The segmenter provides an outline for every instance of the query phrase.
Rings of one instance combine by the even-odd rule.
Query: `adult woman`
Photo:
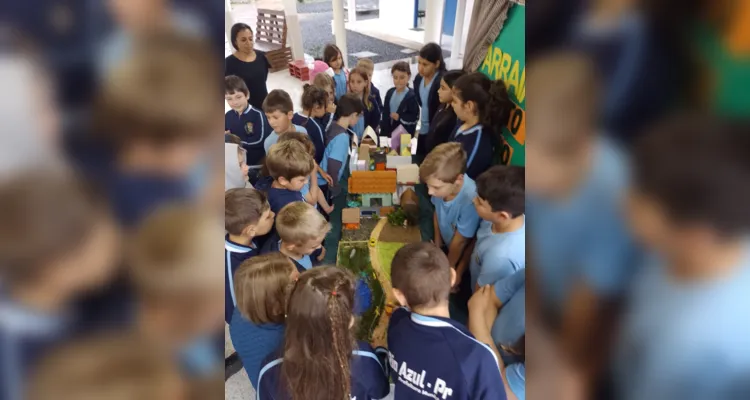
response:
[[[236,51],[225,59],[225,76],[234,75],[241,77],[245,82],[249,90],[250,96],[249,102],[254,108],[261,109],[264,101],[268,93],[266,82],[269,72],[270,64],[264,52],[254,49],[253,31],[246,23],[236,23],[231,29],[231,42]]]

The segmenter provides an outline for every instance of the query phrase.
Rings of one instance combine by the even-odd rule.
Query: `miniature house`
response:
[[[406,165],[401,165],[396,168],[397,172],[397,183],[400,185],[415,185],[419,183],[419,167],[415,164],[410,164]]]
[[[374,170],[381,171],[386,171],[387,157],[383,150],[377,150],[371,154],[372,159],[375,167]]]
[[[392,169],[396,170],[398,167],[406,165],[412,164],[412,156],[386,155],[386,169]]]
[[[411,142],[411,135],[407,134],[403,134],[401,135],[400,144],[400,155],[403,156],[411,156],[411,152],[410,148]]]
[[[393,193],[396,192],[397,186],[396,182],[397,176],[396,171],[353,171],[349,179],[349,193],[362,195],[362,207],[375,207],[392,206],[392,201]]]
[[[370,150],[369,146],[363,143],[359,148],[358,157],[358,161],[364,161],[365,165],[369,165],[370,155]]]
[[[356,230],[360,228],[360,208],[346,208],[342,210],[342,224],[345,230]]]

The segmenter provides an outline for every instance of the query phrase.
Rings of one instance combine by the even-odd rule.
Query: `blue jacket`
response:
[[[326,144],[325,140],[326,132],[326,126],[317,119],[312,117],[308,118],[300,113],[295,113],[292,119],[292,123],[304,127],[307,131],[308,135],[315,147],[315,160],[319,165],[322,160]],[[327,117],[324,114],[323,118]]]
[[[417,75],[414,80],[414,90],[417,101],[420,107],[424,108],[426,106],[428,107],[430,122],[431,123],[437,113],[440,104],[438,92],[442,78],[442,71],[437,71],[434,78],[434,82],[430,88],[429,100],[420,98],[419,88],[422,83],[423,79],[422,75]]]
[[[407,132],[413,135],[415,133],[420,111],[415,92],[412,88],[407,88],[407,92],[404,97],[397,110],[390,110],[390,104],[395,88],[392,88],[387,91],[382,115],[380,135],[385,136],[390,136],[393,130],[399,125],[403,125]],[[395,121],[391,119],[390,115],[393,111],[399,114],[399,120]]]
[[[379,89],[372,83],[371,82],[370,91],[371,95],[375,97],[375,100],[381,110],[384,110],[383,103]]]
[[[228,111],[225,115],[225,130],[239,137],[242,141],[241,145],[247,152],[247,165],[260,165],[262,160],[265,156],[264,143],[265,139],[271,134],[272,130],[263,112],[249,105],[244,112],[240,114],[233,110]]]

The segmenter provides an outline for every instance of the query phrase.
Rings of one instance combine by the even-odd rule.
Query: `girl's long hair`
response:
[[[501,135],[503,127],[507,125],[511,112],[515,107],[510,99],[505,85],[502,80],[497,80],[493,81],[480,72],[472,72],[458,78],[452,87],[458,92],[458,96],[463,102],[467,102],[471,101],[475,103],[479,118],[479,122],[487,129],[491,130],[495,144],[502,143]]]
[[[349,80],[348,84],[351,89],[351,80],[352,76],[356,74],[361,76],[367,83],[365,86],[362,96],[363,96],[363,102],[368,111],[369,110],[372,109],[372,103],[369,98],[370,98],[370,80],[365,70],[360,68],[355,68],[350,71],[349,76]]]
[[[351,392],[351,378],[350,363],[352,352],[357,347],[350,325],[352,320],[355,288],[353,275],[348,271],[334,266],[313,268],[301,274],[290,295],[288,303],[284,347],[284,361],[281,368],[281,383],[287,390],[293,400],[348,400]]]
[[[325,46],[323,56],[323,61],[330,66],[330,62],[340,55],[342,58],[340,69],[344,69],[344,64],[343,55],[340,49],[334,44],[329,44]]]

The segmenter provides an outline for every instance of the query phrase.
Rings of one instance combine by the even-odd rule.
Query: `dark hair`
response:
[[[348,270],[332,266],[314,268],[302,273],[292,290],[287,305],[287,314],[284,345],[284,361],[281,367],[282,384],[286,387],[292,400],[324,400],[348,398],[351,390],[351,354],[356,348],[356,341],[350,328],[350,324],[353,314],[355,288],[354,277]]]
[[[493,81],[480,72],[472,72],[458,78],[455,82],[453,87],[459,99],[465,102],[474,102],[479,116],[479,121],[486,129],[490,129],[494,134],[493,138],[496,142],[495,144],[503,142],[500,136],[503,127],[507,125],[511,112],[515,107],[511,101],[504,83],[500,80]]]
[[[731,236],[745,234],[750,226],[750,213],[746,212],[750,200],[750,163],[747,156],[750,152],[749,125],[745,122],[740,123],[711,117],[682,115],[671,118],[648,132],[637,142],[634,149],[633,172],[634,183],[637,191],[656,201],[667,213],[670,219],[678,223],[700,223],[707,224],[720,233]]]
[[[268,94],[263,103],[262,108],[265,113],[272,113],[276,111],[279,111],[285,114],[293,111],[293,103],[290,96],[286,91],[279,89],[274,89]]]
[[[391,74],[395,73],[397,71],[403,72],[407,74],[409,76],[411,76],[411,71],[410,67],[408,63],[404,61],[399,61],[394,64],[391,69]]]
[[[451,88],[453,87],[457,79],[467,74],[464,70],[452,70],[445,72],[442,76],[442,80]]]
[[[493,212],[498,212],[503,211],[509,213],[512,219],[525,213],[525,168],[518,166],[497,165],[492,167],[483,173],[477,178],[476,183],[477,193],[478,197],[488,202],[491,207]]]
[[[233,25],[231,29],[231,42],[233,46],[236,50],[240,50],[238,48],[237,41],[237,37],[239,33],[245,30],[249,30],[252,35],[253,31],[252,29],[249,25],[240,22]]]
[[[330,65],[330,61],[334,60],[337,56],[342,55],[342,69],[344,64],[343,55],[340,49],[334,44],[329,44],[325,46],[323,59],[325,63]]]
[[[230,75],[225,77],[225,94],[233,94],[239,92],[244,94],[249,97],[249,90],[244,80],[236,75]]]
[[[235,188],[225,191],[225,229],[231,234],[236,235],[240,235],[247,226],[258,223],[263,213],[270,208],[265,192],[250,188]]]
[[[327,106],[328,98],[328,93],[323,89],[319,87],[308,84],[304,84],[303,88],[303,92],[302,96],[301,103],[303,110],[312,110],[315,106],[319,106],[324,108]]]
[[[351,93],[347,93],[339,99],[337,108],[339,116],[347,117],[355,113],[360,114],[364,111],[364,105],[362,99],[355,94]]]
[[[443,251],[433,244],[426,242],[409,243],[397,251],[392,262],[391,275],[392,287],[402,292],[410,308],[434,306],[449,299],[451,285],[451,269],[449,261]]]
[[[438,71],[445,71],[446,67],[441,48],[437,43],[432,42],[425,45],[420,49],[419,54],[420,57],[432,63],[439,63],[438,67]]]

